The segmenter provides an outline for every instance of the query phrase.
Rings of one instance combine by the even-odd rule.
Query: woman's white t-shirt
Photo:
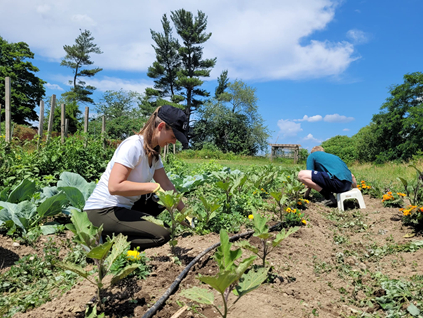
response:
[[[150,182],[153,178],[155,170],[163,168],[163,165],[161,159],[157,160],[153,159],[152,167],[149,167],[148,158],[145,154],[144,147],[143,148],[144,140],[142,135],[135,135],[126,139],[119,145],[95,189],[85,204],[84,210],[99,209],[116,206],[130,209],[136,201],[140,199],[141,195],[135,196],[129,196],[111,195],[108,190],[108,184],[111,171],[115,163],[119,163],[131,169],[132,169],[127,179],[130,181],[143,183],[146,182]]]

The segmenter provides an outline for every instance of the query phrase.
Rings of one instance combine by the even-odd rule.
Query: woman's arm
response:
[[[172,190],[176,192],[176,189],[172,183],[167,176],[163,167],[159,169],[155,170],[154,177],[153,177],[156,182],[159,183],[163,190],[167,191]],[[180,211],[185,208],[184,204],[181,199],[177,207],[179,211]]]
[[[141,183],[126,180],[132,170],[132,169],[125,166],[119,163],[114,163],[109,179],[108,185],[108,189],[111,195],[132,196],[142,195],[153,192],[156,189],[157,185],[151,182]]]

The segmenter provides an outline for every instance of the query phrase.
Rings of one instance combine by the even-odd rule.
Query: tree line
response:
[[[404,83],[390,86],[389,95],[380,108],[380,112],[372,116],[370,124],[360,129],[356,134],[351,137],[343,136],[336,136],[322,143],[322,147],[328,152],[335,154],[347,161],[354,161],[382,163],[389,161],[408,161],[415,156],[422,156],[423,152],[423,73],[419,72],[403,75]]]
[[[203,58],[203,46],[213,34],[207,31],[207,16],[200,10],[196,15],[182,9],[170,12],[170,20],[165,13],[161,19],[162,32],[150,30],[156,59],[147,71],[147,75],[154,80],[154,86],[148,88],[142,93],[122,90],[114,91],[106,91],[98,101],[93,100],[92,95],[96,88],[86,83],[85,79],[91,78],[103,70],[98,67],[93,67],[92,54],[103,54],[89,30],[81,30],[73,45],[63,45],[65,53],[60,65],[70,68],[72,72],[72,78],[69,82],[70,88],[57,99],[57,104],[66,104],[66,116],[69,120],[69,133],[82,129],[82,115],[80,108],[84,105],[93,105],[97,114],[106,115],[109,138],[122,139],[139,130],[156,107],[167,104],[183,109],[189,120],[189,128],[187,135],[192,149],[201,149],[208,143],[226,152],[242,153],[252,155],[267,148],[268,129],[259,113],[255,88],[249,86],[238,78],[230,83],[227,71],[222,72],[219,78],[214,97],[202,87],[205,78],[210,77],[210,72],[216,64],[217,58]],[[12,119],[14,123],[26,125],[38,119],[35,108],[41,99],[45,99],[48,119],[50,106],[50,96],[45,97],[45,82],[35,75],[39,70],[27,60],[35,58],[25,42],[9,43],[0,36],[0,103],[4,104],[4,77],[10,76],[13,84],[12,91]],[[53,130],[60,130],[60,107],[55,108]],[[99,119],[93,118],[89,130],[90,134],[100,130]]]

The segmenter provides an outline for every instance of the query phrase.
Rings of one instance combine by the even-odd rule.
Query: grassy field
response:
[[[403,187],[401,183],[397,178],[400,177],[410,181],[416,178],[416,170],[410,166],[410,163],[387,163],[383,165],[375,165],[368,163],[362,164],[356,163],[349,166],[349,168],[356,177],[358,182],[364,180],[368,183],[375,183],[380,185],[391,186],[398,190],[402,190]],[[215,162],[232,169],[235,169],[252,165],[266,165],[272,163],[269,159],[262,157],[258,157],[256,158],[245,158],[237,160],[224,160],[214,159]],[[287,160],[283,162],[276,160],[272,162],[274,165],[290,167],[298,167],[301,169],[306,169],[306,163],[297,164],[295,165]],[[182,159],[190,164],[199,164],[209,162],[209,159]],[[419,170],[423,170],[423,161],[419,160],[416,164]]]

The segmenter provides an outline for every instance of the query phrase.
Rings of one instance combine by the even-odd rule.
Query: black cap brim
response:
[[[184,133],[172,127],[172,129],[177,140],[181,142],[184,150],[188,148],[188,140]]]

